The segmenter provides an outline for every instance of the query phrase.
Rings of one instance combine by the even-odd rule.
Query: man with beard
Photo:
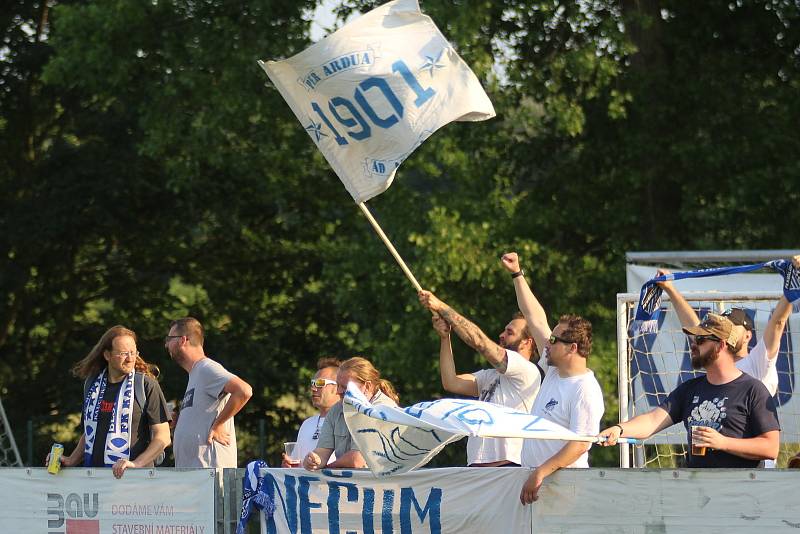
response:
[[[779,424],[775,404],[763,383],[738,369],[735,363],[735,353],[739,339],[739,332],[727,317],[710,313],[698,326],[683,329],[690,337],[692,367],[706,369],[706,374],[680,384],[659,407],[623,423],[614,425],[600,433],[608,439],[603,446],[615,445],[620,436],[639,438],[646,438],[673,424],[682,421],[687,430],[688,440],[692,453],[688,455],[688,468],[756,468],[762,460],[777,458],[779,448]]]
[[[792,305],[785,296],[781,296],[776,306],[769,317],[761,337],[751,350],[749,345],[754,334],[755,326],[752,319],[743,308],[732,308],[723,313],[734,324],[739,336],[739,344],[735,354],[736,368],[762,381],[771,395],[775,395],[778,388],[778,374],[776,366],[777,358],[780,347],[780,341],[792,310]],[[677,289],[671,281],[658,283],[668,295],[682,326],[689,327],[699,324],[700,320],[696,312]],[[800,254],[789,258],[796,269],[800,269]],[[670,274],[670,270],[658,269],[657,276]]]
[[[499,344],[492,341],[474,324],[459,314],[428,291],[419,291],[420,302],[433,313],[433,326],[440,338],[440,370],[443,388],[452,393],[475,398],[529,413],[541,385],[542,373],[536,364],[530,361],[535,351],[535,345],[521,314],[516,314],[499,335]],[[523,439],[516,438],[491,438],[469,437],[467,444],[467,464],[472,467],[519,466]],[[452,329],[464,342],[484,356],[494,368],[463,374],[456,373],[450,337]]]
[[[252,388],[248,383],[227,370],[220,364],[205,355],[203,346],[204,340],[204,328],[196,318],[185,317],[171,322],[169,334],[165,338],[165,348],[173,360],[188,373],[189,379],[181,405],[173,440],[173,449],[176,467],[219,468],[238,467],[237,447],[234,422],[234,417],[252,397]]]

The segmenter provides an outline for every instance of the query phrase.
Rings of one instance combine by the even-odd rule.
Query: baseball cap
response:
[[[732,308],[725,311],[722,315],[727,318],[735,325],[739,325],[752,332],[754,329],[754,324],[752,319],[744,309],[740,308]]]
[[[693,327],[683,328],[684,333],[696,336],[701,335],[710,335],[724,341],[734,350],[739,340],[739,334],[737,330],[733,328],[734,324],[725,316],[712,313],[708,313],[702,322],[698,325]]]

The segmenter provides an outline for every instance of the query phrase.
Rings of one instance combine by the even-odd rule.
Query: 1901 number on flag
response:
[[[377,127],[387,129],[397,124],[402,119],[404,109],[402,104],[385,78],[373,76],[359,82],[352,97],[370,121],[366,121],[350,100],[342,96],[335,96],[328,101],[328,107],[332,115],[340,125],[346,128],[358,126],[358,130],[346,130],[347,135],[353,140],[362,141],[371,137],[372,133],[370,122]],[[413,101],[416,107],[420,107],[437,93],[431,88],[423,89],[414,75],[402,60],[398,60],[392,66],[392,70],[401,74],[402,78],[418,97]],[[368,101],[369,91],[374,87],[391,107],[393,112],[383,117],[379,116],[372,104]],[[312,108],[332,133],[338,145],[348,145],[348,140],[343,137],[331,123],[316,101],[311,101]],[[311,128],[317,141],[326,134],[321,132],[321,125],[312,123],[307,129]]]
[[[379,194],[389,187],[400,164],[418,146],[437,129],[454,120],[471,121],[491,118],[495,114],[492,105],[475,76],[442,35],[431,19],[421,13],[416,0],[394,0],[368,13],[300,53],[284,61],[259,62],[357,203],[362,202]]]

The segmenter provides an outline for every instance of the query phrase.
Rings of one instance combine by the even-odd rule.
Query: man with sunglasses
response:
[[[516,253],[510,252],[502,255],[501,262],[512,277],[519,307],[525,318],[528,327],[537,345],[543,348],[543,357],[540,363],[546,372],[541,387],[530,414],[552,421],[581,435],[595,435],[599,431],[601,418],[604,412],[604,402],[601,388],[587,363],[592,347],[592,325],[588,320],[576,315],[563,315],[556,326],[551,330],[544,310],[527,283]],[[561,468],[589,468],[588,454],[591,444],[585,442],[535,439],[526,439],[522,451],[522,465],[534,469],[520,491],[520,500],[524,506],[538,499],[539,491],[545,479]]]
[[[751,349],[750,343],[755,333],[755,325],[752,317],[743,308],[730,308],[723,313],[734,325],[739,335],[739,342],[734,352],[736,368],[761,381],[773,397],[777,393],[778,387],[777,357],[780,347],[780,340],[792,311],[792,304],[782,295],[770,316],[759,340]],[[686,328],[698,325],[701,321],[696,312],[671,281],[658,284],[668,295],[682,327]],[[795,268],[800,269],[800,254],[790,258]],[[775,468],[775,460],[766,460],[764,466],[768,468]],[[671,273],[666,269],[658,269],[656,276],[666,275]]]
[[[727,316],[739,331],[740,342],[735,352],[736,366],[742,371],[762,381],[772,396],[776,394],[778,386],[778,376],[776,366],[776,361],[780,346],[780,340],[793,308],[785,296],[781,296],[767,323],[760,339],[751,350],[749,346],[754,334],[754,321],[744,309],[734,308],[727,310],[723,315]],[[696,312],[677,289],[672,281],[658,283],[668,296],[683,328],[697,326],[701,322]],[[800,269],[800,254],[790,258],[795,268]],[[670,274],[670,270],[659,269],[655,275],[659,276]]]
[[[542,371],[531,361],[535,348],[533,340],[527,330],[524,318],[516,316],[507,324],[496,343],[490,339],[474,324],[459,314],[431,293],[423,290],[419,292],[419,302],[433,313],[433,326],[440,338],[440,370],[443,387],[449,392],[527,412],[531,407],[541,384]],[[495,438],[469,437],[467,444],[467,464],[473,467],[519,466],[522,442],[520,438]],[[465,342],[484,356],[494,368],[463,374],[456,374],[450,338],[451,329]]]
[[[688,457],[688,468],[756,468],[762,460],[777,458],[780,428],[775,404],[764,384],[736,367],[734,353],[739,342],[739,335],[733,323],[725,316],[709,313],[700,325],[683,329],[690,337],[692,368],[706,370],[706,374],[680,384],[659,407],[637,417],[604,430],[600,435],[607,438],[604,446],[614,445],[620,436],[644,439],[678,422],[684,422],[692,452]]]
[[[321,358],[317,363],[317,371],[310,383],[312,405],[319,411],[317,415],[307,418],[301,425],[298,432],[293,457],[299,459],[293,462],[284,452],[281,467],[300,467],[300,462],[310,452],[317,448],[321,429],[330,408],[342,399],[337,390],[336,376],[341,362],[334,358]],[[328,462],[336,461],[334,452]]]

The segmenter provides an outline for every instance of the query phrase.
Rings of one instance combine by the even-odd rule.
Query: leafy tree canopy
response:
[[[436,339],[415,294],[278,94],[269,87],[255,60],[289,56],[307,47],[313,1],[16,1],[0,17],[0,292],[0,392],[18,435],[26,419],[37,418],[37,459],[50,443],[50,427],[78,411],[81,383],[67,373],[110,325],[122,323],[138,332],[143,356],[163,368],[162,385],[169,399],[181,397],[187,376],[168,359],[161,342],[171,318],[192,313],[208,326],[207,352],[255,386],[255,396],[237,422],[242,431],[242,458],[255,456],[258,421],[266,420],[268,449],[276,459],[280,443],[292,436],[305,406],[305,386],[318,356],[366,355],[397,385],[404,404],[440,396]],[[495,336],[515,310],[513,289],[497,258],[506,250],[516,250],[552,320],[569,311],[586,315],[595,324],[596,344],[591,363],[605,387],[607,421],[616,420],[615,294],[623,288],[625,250],[796,248],[791,211],[800,199],[798,117],[800,29],[797,2],[535,1],[475,2],[428,0],[422,5],[483,81],[499,115],[490,122],[450,125],[433,136],[401,166],[395,186],[369,204],[422,284]],[[456,341],[457,367],[463,372],[483,366],[480,358]],[[377,3],[347,0],[337,8],[342,17]],[[614,450],[597,453],[594,464],[615,463]],[[464,461],[456,448],[441,463]]]

